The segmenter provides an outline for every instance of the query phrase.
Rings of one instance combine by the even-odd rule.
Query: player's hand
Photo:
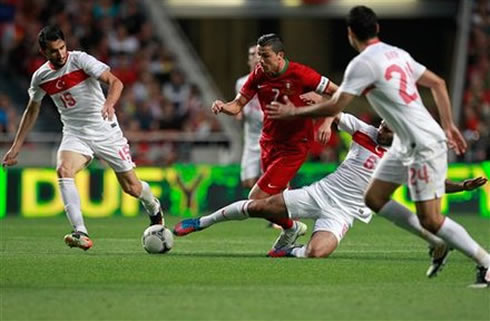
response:
[[[468,179],[463,181],[463,190],[466,191],[471,191],[482,186],[487,183],[488,179],[484,177],[476,177],[478,178]]]
[[[320,102],[323,100],[323,96],[316,93],[317,92],[310,91],[312,92],[305,93],[299,96],[305,104],[310,105],[312,105]]]
[[[225,104],[224,102],[220,100],[215,100],[217,101],[214,101],[211,108],[213,113],[216,114],[220,113],[223,109]]]
[[[17,164],[17,157],[19,153],[18,151],[11,148],[4,156],[2,160],[2,167],[11,166]]]
[[[115,110],[113,106],[106,104],[104,104],[102,111],[102,116],[104,120],[109,119],[107,120],[112,121],[115,113]]]
[[[316,137],[317,141],[324,145],[326,145],[330,139],[331,133],[331,124],[333,122],[329,119],[325,119],[320,127],[319,126],[316,135]]]
[[[448,141],[448,145],[450,149],[454,150],[454,151],[457,155],[461,155],[462,154],[466,151],[467,145],[467,144],[461,133],[457,127],[453,124],[446,128],[445,131]]]
[[[294,117],[296,108],[289,100],[287,96],[283,96],[284,103],[281,103],[277,101],[274,101],[270,104],[266,106],[266,113],[269,118],[274,119],[282,119]]]

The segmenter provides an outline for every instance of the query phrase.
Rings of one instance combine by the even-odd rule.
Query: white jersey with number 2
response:
[[[365,94],[372,107],[384,119],[395,134],[392,149],[401,156],[405,163],[413,162],[416,151],[428,149],[446,139],[444,132],[425,107],[418,92],[416,82],[426,70],[424,66],[413,59],[406,51],[379,41],[375,41],[367,46],[364,50],[349,63],[339,90],[350,94],[357,95]]]

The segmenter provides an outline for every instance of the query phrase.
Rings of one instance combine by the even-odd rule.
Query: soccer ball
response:
[[[167,228],[162,225],[157,224],[149,227],[143,232],[142,239],[142,246],[148,253],[152,254],[165,253],[171,250],[173,246],[174,242],[173,236],[171,231]]]

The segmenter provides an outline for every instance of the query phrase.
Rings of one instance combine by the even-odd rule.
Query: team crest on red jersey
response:
[[[289,96],[295,94],[295,89],[292,82],[288,80],[284,80],[286,81],[283,81],[283,88],[282,93]]]

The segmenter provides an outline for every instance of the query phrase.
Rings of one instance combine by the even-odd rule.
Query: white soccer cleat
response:
[[[307,229],[307,225],[303,223],[298,221],[294,221],[294,226],[289,229],[283,230],[280,235],[276,240],[273,245],[272,249],[281,249],[285,248],[290,247],[295,243],[298,238],[306,233]]]
[[[88,235],[82,232],[72,232],[72,233],[65,235],[64,240],[65,244],[67,244],[70,248],[75,247],[81,248],[85,251],[89,249],[93,246],[93,242],[92,241],[88,236]]]

